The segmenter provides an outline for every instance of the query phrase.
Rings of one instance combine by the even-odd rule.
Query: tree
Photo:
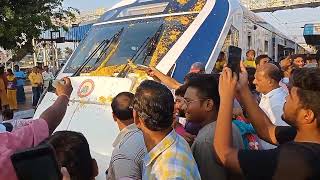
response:
[[[71,48],[67,47],[66,47],[64,51],[65,55],[65,59],[70,59],[68,58],[72,55],[73,51]]]
[[[62,5],[63,0],[1,0],[0,7],[0,47],[3,47],[5,49],[12,49],[23,48],[27,45],[29,50],[30,43],[33,38],[38,38],[42,31],[50,29],[57,29],[57,27],[61,26],[63,21],[70,19],[75,20],[75,13],[79,13],[78,10],[70,7],[66,8],[63,8]]]

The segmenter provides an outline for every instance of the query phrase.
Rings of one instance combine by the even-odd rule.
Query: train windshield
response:
[[[120,72],[129,61],[135,64],[139,64],[149,66],[156,66],[163,57],[170,49],[196,17],[196,14],[188,14],[186,15],[172,16],[148,19],[144,19],[138,20],[96,25],[91,30],[86,38],[79,46],[72,56],[65,69],[64,73],[75,73],[81,66],[81,73],[102,76],[111,76],[115,73]]]

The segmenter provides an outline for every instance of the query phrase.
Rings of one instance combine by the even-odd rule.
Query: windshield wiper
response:
[[[106,56],[107,51],[110,49],[111,45],[116,44],[118,42],[119,42],[121,36],[124,31],[124,28],[123,28],[115,34],[111,39],[110,43],[107,44],[102,50],[102,51],[96,61],[94,65],[96,65],[102,58]]]
[[[82,71],[85,67],[99,51],[102,47],[103,48],[99,55],[95,63],[95,66],[100,60],[106,52],[110,47],[111,45],[115,40],[117,41],[121,38],[119,38],[124,30],[124,28],[121,28],[120,31],[116,32],[111,38],[110,40],[108,39],[103,40],[99,45],[89,56],[84,62],[75,72],[71,77],[74,77],[79,76]]]
[[[126,77],[127,75],[130,71],[131,67],[129,64],[130,63],[135,63],[138,58],[145,49],[147,48],[149,49],[145,54],[143,60],[143,66],[145,62],[145,61],[148,56],[149,55],[153,53],[156,48],[156,44],[157,45],[160,38],[161,32],[163,29],[163,24],[160,25],[160,26],[151,38],[149,36],[140,47],[137,52],[137,53],[132,56],[132,57],[125,66],[120,72],[117,77]]]

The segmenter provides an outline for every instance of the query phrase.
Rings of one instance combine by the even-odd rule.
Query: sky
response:
[[[287,10],[277,11],[273,13],[260,13],[258,14],[268,22],[277,28],[286,35],[287,35],[297,42],[300,43],[304,43],[303,32],[303,28],[304,24],[309,23],[320,23],[320,7],[316,8],[306,8],[291,10]],[[64,0],[64,6],[69,6],[77,8],[81,11],[87,11],[92,10],[103,7],[109,8],[116,3],[122,0]]]
[[[121,1],[119,0],[64,0],[63,4],[67,7],[72,7],[77,8],[81,11],[87,11],[92,10],[103,7],[110,7],[116,3]]]

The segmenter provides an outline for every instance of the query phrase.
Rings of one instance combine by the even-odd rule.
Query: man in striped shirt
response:
[[[142,131],[147,150],[148,153],[144,159],[144,170],[142,178],[146,180],[161,179],[188,179],[192,180],[197,179],[201,179],[197,166],[193,157],[188,143],[171,128],[174,117],[174,99],[170,90],[163,85],[154,81],[144,81],[137,89],[133,103],[134,109],[134,120],[136,125]]]

